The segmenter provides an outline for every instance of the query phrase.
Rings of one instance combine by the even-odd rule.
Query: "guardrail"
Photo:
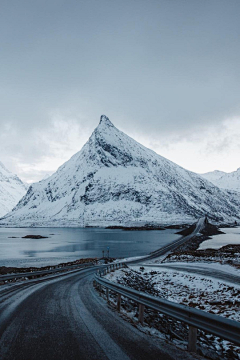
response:
[[[109,289],[118,294],[117,295],[117,310],[120,311],[121,307],[121,296],[124,296],[134,301],[139,304],[139,312],[138,321],[143,325],[144,313],[144,307],[146,306],[185,323],[189,325],[188,350],[192,352],[196,352],[197,334],[197,329],[200,329],[236,344],[236,345],[240,346],[240,323],[236,321],[225,318],[183,305],[177,304],[164,299],[155,297],[115,283],[103,278],[103,275],[112,270],[116,269],[116,265],[106,268],[102,271],[98,271],[94,279],[96,285],[97,283],[101,291],[102,286],[106,288],[107,299],[109,302]],[[118,268],[127,266],[124,263],[122,264],[118,264]]]

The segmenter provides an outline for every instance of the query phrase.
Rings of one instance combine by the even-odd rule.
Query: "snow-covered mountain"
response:
[[[6,214],[13,209],[21,198],[25,195],[27,191],[27,187],[18,177],[18,176],[13,174],[5,168],[5,167],[0,161],[0,216],[2,216]]]
[[[48,173],[44,175],[44,177],[39,181],[42,181],[47,179],[52,175]]]
[[[106,116],[102,115],[99,124],[83,148],[46,180],[33,184],[15,208],[1,220],[1,224],[14,226],[19,224],[29,226],[70,226],[124,224],[128,224],[132,221],[152,221],[160,223],[169,223],[188,222],[207,214],[213,219],[217,220],[231,221],[240,219],[240,199],[232,196],[196,174],[186,170],[140,144],[116,128]]]
[[[219,179],[223,176],[227,174],[228,173],[221,171],[217,170],[213,170],[215,171],[204,173],[205,174],[200,174],[200,175],[213,183]]]
[[[240,168],[236,169],[238,170],[228,173],[216,170],[212,172],[205,173],[200,175],[209,181],[210,181],[215,185],[223,189],[226,189],[240,192]]]

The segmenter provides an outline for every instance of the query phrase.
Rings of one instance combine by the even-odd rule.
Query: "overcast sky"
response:
[[[107,115],[115,126],[158,153],[186,168],[199,173],[216,169],[231,172],[240,166],[240,0],[164,0],[65,0],[1,0],[0,7],[0,159],[8,169],[17,174],[25,181],[38,181],[46,174],[54,171],[82,147],[98,124],[101,113]]]

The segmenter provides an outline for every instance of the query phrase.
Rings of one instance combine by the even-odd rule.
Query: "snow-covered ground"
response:
[[[239,228],[230,229],[223,229],[227,234],[222,235],[227,238],[223,244],[227,246],[221,247],[222,243],[219,239],[221,235],[213,236],[213,244],[220,244],[220,249],[200,250],[196,250],[199,243],[195,238],[192,240],[196,247],[182,249],[181,247],[174,251],[152,260],[143,259],[140,265],[130,265],[126,268],[112,272],[106,275],[107,279],[149,294],[158,297],[164,298],[170,301],[188,306],[208,312],[234,320],[240,321],[240,314],[239,310],[240,300],[240,278],[239,255],[239,245],[228,245],[232,242],[228,235],[233,233],[239,235]],[[162,314],[146,309],[145,314],[145,318],[144,331],[154,334],[161,337],[165,335],[172,337],[181,347],[187,340],[187,326],[181,323],[171,319]],[[200,344],[200,354],[215,359],[240,359],[240,347],[235,346],[229,342],[218,338],[212,335],[199,331],[198,343]],[[125,298],[123,300],[123,310],[133,321],[137,322],[137,308],[132,301]],[[200,240],[206,238],[201,234],[199,234]]]
[[[107,274],[106,277],[111,281],[117,282],[121,281],[128,276],[133,271],[138,272],[142,278],[150,283],[159,294],[159,296],[163,297],[170,301],[186,305],[190,305],[196,308],[224,316],[240,322],[240,314],[239,310],[240,300],[240,285],[225,283],[213,278],[208,277],[206,278],[200,275],[192,274],[188,274],[171,269],[156,269],[156,267],[148,267],[130,266],[129,269],[123,269]],[[228,303],[232,304],[230,308]],[[227,303],[227,307],[223,305]]]
[[[191,274],[177,271],[173,269],[158,269],[155,267],[147,267],[139,266],[130,266],[126,269],[117,270],[106,275],[106,278],[111,281],[135,288],[136,290],[143,291],[150,294],[164,298],[170,301],[189,306],[237,321],[240,321],[240,314],[239,310],[240,300],[240,285],[233,284],[221,281],[213,278],[195,274]],[[206,349],[210,346],[214,353],[219,354],[217,358],[228,359],[236,359],[240,358],[240,348],[231,344],[227,341],[221,340],[214,336],[205,334],[201,332],[200,335],[201,346],[203,346],[203,350],[202,354],[208,354]],[[231,266],[224,266],[219,264],[218,266],[222,271],[224,267],[227,272],[231,273]],[[130,316],[134,316],[137,312],[131,309]],[[234,269],[234,273],[240,275],[239,271]],[[152,326],[146,320],[148,328]],[[213,264],[208,264],[209,268]],[[227,356],[231,353],[231,357]]]
[[[216,270],[225,273],[238,276],[240,277],[240,269],[235,268],[232,266],[227,264],[223,264],[214,262],[213,263],[201,262],[179,262],[175,261],[173,266],[184,266],[189,268],[190,270],[191,268],[198,269],[203,269]],[[144,266],[148,265],[154,267],[152,268],[159,266],[164,268],[164,265],[173,265],[172,263],[159,263],[158,260],[152,260],[154,261],[143,263],[142,262],[142,266]]]
[[[197,264],[195,263],[218,264],[228,264],[236,268],[240,269],[240,245],[237,244],[233,245],[229,244],[224,246],[219,249],[210,249],[208,248],[204,250],[182,251],[177,251],[167,254],[166,258],[162,257],[155,260],[155,263],[174,263],[178,262],[190,264],[189,263]]]

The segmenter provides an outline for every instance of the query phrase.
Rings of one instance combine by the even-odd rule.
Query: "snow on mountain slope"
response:
[[[209,181],[210,181],[215,185],[223,189],[226,189],[240,192],[240,168],[239,168],[235,171],[230,173],[226,173],[221,171],[216,170],[212,172],[205,173],[200,175]]]
[[[70,226],[124,224],[129,224],[130,222],[149,221],[164,223],[191,221],[208,213],[211,219],[230,221],[240,218],[240,199],[232,197],[195,173],[188,171],[143,146],[116,128],[107,117],[102,115],[98,126],[82,149],[63,165],[49,178],[31,186],[26,194],[14,209],[1,220],[1,225],[10,226],[24,225],[29,226]]]
[[[217,170],[213,170],[215,171],[204,173],[205,174],[200,174],[200,175],[213,183],[218,180],[223,176],[227,174],[228,173],[221,171]]]
[[[3,164],[0,161],[0,216],[4,215],[13,209],[21,198],[25,195],[27,191],[27,186],[17,177],[18,176],[13,174],[5,168]]]

